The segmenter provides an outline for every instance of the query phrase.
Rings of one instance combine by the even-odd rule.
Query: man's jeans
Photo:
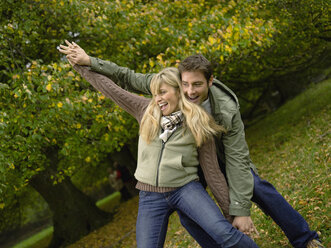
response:
[[[262,180],[252,171],[254,179],[254,188],[252,201],[256,203],[265,213],[270,216],[283,231],[294,248],[306,248],[308,242],[313,239],[318,239],[318,235],[315,231],[311,231],[307,223],[299,213],[295,210],[292,207],[278,192],[269,182]],[[197,241],[203,248],[208,248],[217,247],[217,245],[210,235],[206,233],[193,221],[184,214],[179,212],[178,212],[182,224],[187,230]]]
[[[176,190],[165,193],[160,193],[140,191],[139,198],[139,206],[136,229],[137,248],[152,248],[163,247],[167,229],[169,216],[176,210],[183,213],[200,226],[202,231],[209,234],[216,244],[214,247],[240,247],[245,248],[254,247],[258,247],[250,238],[234,228],[224,217],[217,206],[199,182],[193,181]]]

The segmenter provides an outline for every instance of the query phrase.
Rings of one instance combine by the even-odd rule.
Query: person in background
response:
[[[116,161],[115,161],[113,167],[114,165],[115,171],[115,177],[116,181],[118,181],[121,186],[120,187],[117,191],[120,191],[121,195],[121,199],[125,201],[128,200],[134,196],[137,195],[137,191],[135,188],[135,181],[129,170],[125,166],[120,164]]]
[[[108,177],[109,183],[111,187],[112,188],[116,191],[120,191],[123,187],[123,182],[122,182],[120,174],[118,170],[117,169],[113,170],[114,169],[108,169],[109,176]]]

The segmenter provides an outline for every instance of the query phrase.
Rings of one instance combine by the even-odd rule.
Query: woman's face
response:
[[[162,83],[160,87],[159,93],[155,96],[155,99],[156,103],[160,108],[163,116],[168,115],[179,110],[178,104],[179,102],[179,92],[173,87],[167,84],[163,83]]]

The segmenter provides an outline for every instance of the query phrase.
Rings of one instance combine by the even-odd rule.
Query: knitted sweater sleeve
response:
[[[150,100],[149,98],[143,97],[129,92],[121,88],[115,84],[112,80],[105,76],[92,71],[88,67],[84,66],[75,65],[74,68],[76,71],[96,89],[104,95],[112,100],[118,105],[134,117],[140,124],[140,122],[148,104],[149,104]]]
[[[222,210],[223,214],[227,220],[231,223],[233,220],[229,213],[229,207],[230,203],[229,198],[229,191],[227,183],[224,175],[221,171],[218,162],[216,152],[216,147],[214,139],[210,139],[202,145],[198,150],[199,154],[199,159],[200,165],[202,169],[207,183],[215,198],[219,205]]]

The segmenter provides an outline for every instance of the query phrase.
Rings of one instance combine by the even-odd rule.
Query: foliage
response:
[[[196,52],[205,54],[216,66],[216,75],[227,81],[244,82],[260,81],[273,73],[286,73],[288,67],[292,69],[309,61],[316,52],[321,52],[329,39],[328,2],[323,0],[305,1],[283,0],[235,1],[231,0],[213,1],[188,1],[184,4],[180,1],[105,1],[51,1],[3,1],[1,8],[4,19],[1,28],[3,46],[9,50],[2,50],[2,59],[7,68],[14,67],[22,68],[31,59],[43,58],[46,64],[60,56],[54,48],[66,38],[77,42],[92,55],[106,58],[139,71],[148,72],[166,66],[175,65],[176,61]]]
[[[104,162],[100,162],[97,167],[93,166],[85,166],[78,170],[71,178],[71,179],[75,186],[81,190],[84,193],[89,196],[93,199],[99,199],[111,192],[111,188],[110,187],[108,178],[109,174],[109,169],[112,165]]]
[[[50,166],[49,153],[54,152],[58,153],[60,159],[57,170],[58,174],[53,178],[55,184],[62,181],[65,176],[72,176],[81,166],[96,166],[105,158],[107,154],[120,148],[128,140],[135,136],[137,131],[137,123],[124,112],[99,93],[88,89],[82,89],[79,83],[81,79],[72,72],[68,64],[58,63],[53,63],[47,66],[34,61],[29,69],[23,73],[11,75],[12,79],[6,84],[2,84],[0,105],[1,109],[1,127],[0,131],[2,143],[0,156],[1,172],[1,204],[4,204],[8,192],[18,190],[22,187],[27,185],[29,180],[32,176]]]
[[[5,208],[1,209],[0,210],[0,233],[4,233],[9,230],[13,230],[21,226],[21,214],[19,201],[16,199],[12,199],[10,205]]]

